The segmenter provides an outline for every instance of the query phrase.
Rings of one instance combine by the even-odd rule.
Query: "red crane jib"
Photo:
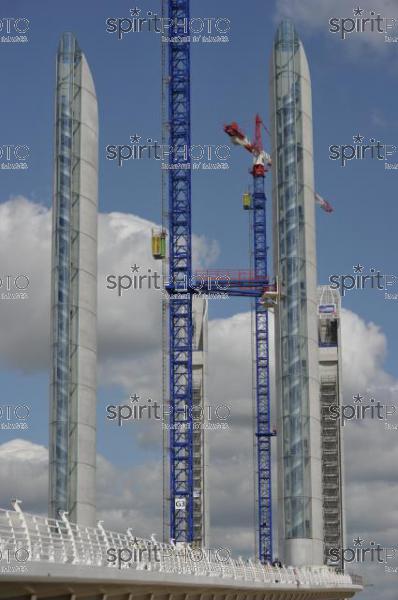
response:
[[[229,125],[225,125],[224,127],[224,131],[231,137],[236,137],[241,139],[245,139],[245,136],[241,130],[236,122],[233,122]]]

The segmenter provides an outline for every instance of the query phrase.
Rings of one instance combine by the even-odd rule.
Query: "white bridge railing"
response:
[[[128,529],[126,533],[118,533],[105,530],[100,521],[96,528],[82,527],[69,522],[65,514],[58,520],[33,515],[22,512],[18,501],[13,501],[13,511],[0,509],[0,541],[1,561],[6,561],[10,565],[21,568],[21,572],[28,571],[29,563],[67,564],[71,565],[92,566],[124,570],[129,569],[155,571],[163,573],[226,578],[244,582],[292,584],[298,586],[344,587],[353,583],[350,575],[337,573],[328,567],[280,567],[262,564],[257,561],[231,558],[228,554],[217,559],[210,557],[205,549],[201,550],[192,548],[188,545],[174,545],[158,542],[153,537],[149,540],[138,538]]]

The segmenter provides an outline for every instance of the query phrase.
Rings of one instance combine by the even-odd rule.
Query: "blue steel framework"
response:
[[[268,310],[261,298],[257,297],[254,301],[255,305],[255,347],[256,383],[255,387],[256,399],[256,426],[257,474],[258,527],[259,531],[258,546],[259,560],[264,563],[272,561],[272,508],[271,485],[271,438],[273,434],[270,430],[270,397],[269,374],[269,347]],[[253,252],[255,277],[268,281],[266,227],[266,198],[264,190],[264,174],[258,174],[254,169],[253,174]]]
[[[255,346],[255,443],[257,463],[257,492],[256,497],[257,503],[258,533],[258,558],[264,563],[272,561],[272,529],[271,464],[271,437],[276,434],[270,431],[269,347],[268,316],[268,300],[276,301],[277,293],[269,286],[267,260],[266,217],[266,201],[264,181],[267,170],[271,164],[270,158],[265,152],[262,145],[261,133],[262,121],[258,114],[255,121],[255,142],[251,143],[235,122],[224,127],[224,131],[232,138],[232,142],[243,147],[253,155],[253,166],[251,172],[253,176],[253,193],[250,205],[245,204],[245,208],[253,210],[253,242],[252,255],[254,266],[254,279],[258,287],[252,290],[254,298]],[[242,291],[240,295],[248,295]]]
[[[190,42],[169,42],[168,49],[169,71],[169,123],[170,129],[169,142],[171,149],[169,184],[169,284],[168,289],[170,296],[169,306],[170,392],[170,538],[178,542],[193,542],[193,434],[192,411],[192,296],[187,284],[191,279],[191,166],[189,153],[190,141]],[[184,36],[184,28],[189,21],[189,0],[168,0],[168,17],[174,25],[173,34]]]
[[[169,180],[169,291],[170,412],[170,538],[178,542],[193,542],[193,436],[192,407],[192,295],[195,291],[190,285],[192,273],[191,254],[191,166],[189,154],[191,136],[190,129],[190,42],[169,42],[168,49],[169,71],[169,117],[171,157]],[[268,355],[268,312],[261,300],[265,287],[268,283],[265,208],[264,173],[260,174],[253,168],[254,182],[253,208],[254,214],[254,255],[255,281],[226,281],[229,295],[255,297],[256,336],[256,399],[257,425],[256,429],[258,464],[259,545],[259,558],[264,562],[272,560],[272,523],[271,500],[270,444],[269,360]],[[189,0],[168,0],[168,15],[174,28],[173,35],[184,37],[186,25],[189,21]],[[205,286],[201,285],[201,291],[206,292]]]
[[[226,277],[197,274],[197,278],[200,282],[200,288],[203,293],[211,291],[213,295],[218,288],[226,290],[230,297],[248,297],[254,299],[255,324],[255,354],[256,376],[255,380],[256,400],[256,427],[255,431],[257,455],[257,488],[258,522],[259,535],[258,540],[258,558],[263,563],[271,562],[273,557],[272,534],[271,458],[271,439],[275,434],[270,428],[269,347],[267,293],[271,292],[275,298],[275,286],[269,284],[267,264],[266,217],[266,198],[264,189],[265,171],[263,165],[254,165],[252,172],[253,176],[253,195],[251,208],[253,212],[253,248],[254,270],[248,278],[231,279]]]

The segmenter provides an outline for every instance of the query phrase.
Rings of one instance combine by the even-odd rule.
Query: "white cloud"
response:
[[[0,204],[0,252],[2,256],[2,272],[0,276],[5,282],[5,275],[27,274],[30,282],[28,299],[16,301],[1,300],[0,325],[2,332],[0,339],[0,366],[31,372],[49,368],[51,225],[51,210],[20,196]],[[121,298],[117,296],[117,292],[107,289],[106,277],[111,274],[120,275],[131,274],[131,265],[138,264],[140,274],[148,274],[148,269],[161,273],[161,263],[152,258],[150,244],[151,230],[157,225],[133,215],[118,213],[99,214],[98,320],[99,326],[99,355],[101,363],[107,363],[114,358],[143,355],[159,347],[159,339],[161,311],[161,294],[146,289],[126,291]],[[203,236],[193,235],[193,261],[197,268],[205,268],[219,255],[217,242],[208,240]],[[4,291],[5,283],[0,291]]]
[[[347,0],[302,0],[276,0],[276,22],[287,17],[293,19],[299,28],[301,27],[312,32],[317,31],[331,39],[339,37],[339,33],[329,33],[329,19],[333,18],[344,19],[355,19],[353,11],[358,5],[353,3],[347,3]],[[368,59],[379,56],[384,56],[394,44],[385,43],[384,34],[365,30],[365,33],[355,33],[348,35],[346,40],[338,39],[350,56],[362,59],[365,52]],[[370,11],[375,10],[376,14],[389,19],[398,18],[398,8],[395,0],[379,0],[376,4],[371,0],[362,0],[359,5],[364,10],[363,18],[370,18]],[[389,35],[397,35],[398,30],[392,29]],[[346,29],[351,26],[347,21]]]
[[[229,431],[213,431],[208,434],[210,452],[209,487],[211,524],[211,545],[229,546],[236,552],[253,552],[253,472],[252,468],[250,314],[244,313],[227,318],[211,320],[209,324],[209,366],[208,401],[211,405],[228,404],[231,408],[231,427]],[[103,286],[107,273],[127,273],[132,263],[156,267],[149,253],[149,234],[153,224],[133,216],[114,213],[100,216],[100,298],[101,382],[121,385],[124,390],[159,398],[160,382],[160,301],[155,294],[134,292],[119,299]],[[32,288],[28,306],[35,318],[28,322],[22,318],[18,307],[9,306],[0,312],[0,326],[10,334],[7,344],[0,337],[0,354],[3,364],[29,369],[46,369],[49,322],[48,307],[49,283],[44,277],[49,265],[50,214],[48,210],[23,199],[16,199],[0,206],[1,252],[16,239],[21,239],[21,252],[6,254],[5,273],[25,269],[31,274]],[[397,488],[395,470],[398,442],[397,432],[385,432],[381,423],[371,421],[366,423],[348,423],[344,429],[347,482],[347,516],[349,535],[357,534],[380,543],[396,542],[396,522],[398,518]],[[162,482],[159,428],[131,429],[132,440],[139,444],[142,457],[147,449],[150,453],[139,466],[133,464],[121,469],[102,456],[98,456],[98,515],[109,529],[124,530],[129,524],[141,535],[161,532]],[[398,382],[382,368],[388,351],[386,336],[376,324],[367,322],[351,311],[343,310],[342,318],[344,399],[346,404],[355,393],[372,394],[383,403],[395,401]],[[47,448],[21,439],[0,445],[0,505],[8,507],[10,498],[15,495],[23,498],[25,510],[45,513],[47,504]],[[375,581],[388,600],[393,599],[387,580],[376,570]],[[210,258],[204,242],[197,239],[197,253],[203,263]],[[102,453],[106,452],[108,438],[100,439]],[[373,577],[373,571],[367,568],[362,571]]]
[[[2,263],[0,276],[3,281],[0,294],[6,292],[6,276],[26,275],[30,281],[28,299],[16,301],[0,300],[0,326],[2,333],[0,337],[0,363],[8,367],[30,371],[48,367],[49,328],[49,301],[50,253],[51,225],[49,211],[44,207],[29,201],[20,196],[0,205],[0,248]]]
[[[350,395],[360,392],[367,392],[372,393],[372,389],[390,389],[394,384],[393,378],[386,373],[382,368],[387,352],[387,341],[385,335],[374,322],[365,323],[358,315],[344,308],[342,314],[342,337],[343,359],[343,376],[345,393]]]
[[[48,473],[48,452],[45,447],[23,439],[14,439],[0,446],[0,507],[9,509],[11,498],[17,498],[23,501],[23,509],[27,511],[42,514],[47,513]]]
[[[116,467],[102,456],[97,455],[97,516],[104,521],[104,526],[109,530],[125,531],[130,525],[138,535],[149,535],[155,531],[161,537],[161,476],[159,464],[147,464],[123,470]],[[48,449],[42,445],[18,438],[0,445],[0,507],[11,508],[10,502],[14,497],[23,501],[22,507],[25,512],[47,515],[48,497]]]

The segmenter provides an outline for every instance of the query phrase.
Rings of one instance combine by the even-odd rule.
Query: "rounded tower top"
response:
[[[58,51],[60,53],[65,53],[69,54],[76,53],[81,53],[81,52],[76,36],[71,32],[64,32],[61,37],[59,44]]]
[[[283,19],[279,25],[276,31],[275,40],[275,45],[282,45],[284,50],[290,49],[297,50],[300,44],[300,39],[295,28],[293,21],[289,19]]]

